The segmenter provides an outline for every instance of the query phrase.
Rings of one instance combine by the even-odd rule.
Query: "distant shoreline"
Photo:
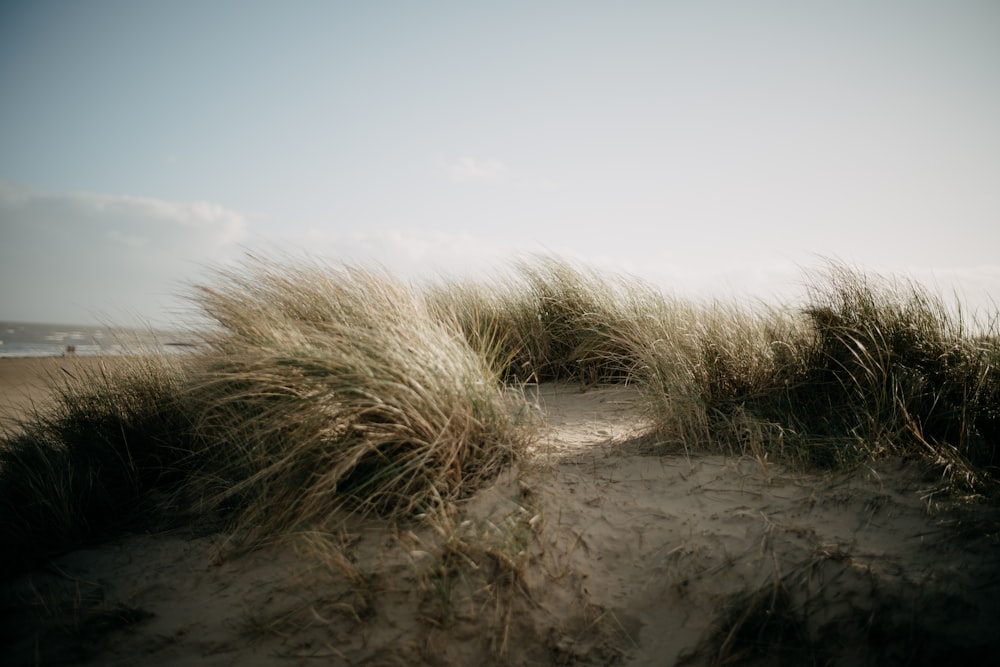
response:
[[[0,321],[0,358],[56,358],[70,356],[84,357],[99,356],[116,356],[141,350],[171,353],[196,345],[188,331],[161,331],[128,327],[118,328],[107,326],[48,324],[8,321]]]

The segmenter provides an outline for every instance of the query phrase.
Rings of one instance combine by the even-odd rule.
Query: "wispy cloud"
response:
[[[36,225],[55,233],[60,227],[69,234],[77,234],[84,229],[91,234],[108,235],[114,233],[120,238],[168,241],[182,243],[195,239],[215,245],[237,243],[247,236],[247,223],[243,215],[217,204],[205,202],[177,202],[157,199],[108,194],[80,193],[48,193],[21,187],[0,181],[0,209],[8,227]]]
[[[447,165],[447,173],[452,182],[461,183],[496,184],[505,182],[508,178],[510,171],[507,165],[500,160],[494,158],[486,159],[481,159],[469,157],[464,157]]]
[[[153,316],[166,304],[176,304],[175,295],[198,267],[235,255],[249,236],[245,216],[215,203],[183,202],[108,194],[43,192],[0,181],[0,291],[0,319],[91,321],[99,313],[127,312],[131,314]]]

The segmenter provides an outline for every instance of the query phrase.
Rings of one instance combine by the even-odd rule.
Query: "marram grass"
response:
[[[504,351],[492,357],[501,376],[511,381],[629,382],[638,385],[653,426],[649,438],[660,445],[653,451],[720,452],[808,466],[838,467],[886,456],[917,456],[942,467],[949,481],[979,493],[995,486],[1000,432],[1000,338],[995,319],[974,324],[914,282],[881,278],[834,263],[812,276],[808,302],[799,308],[746,307],[720,302],[704,305],[670,297],[637,280],[598,274],[550,257],[516,265],[515,276],[501,282],[499,291],[483,285],[439,286],[432,299],[437,311],[454,320],[476,347]]]
[[[217,273],[214,285],[198,289],[194,298],[213,325],[206,328],[203,347],[173,368],[174,358],[127,357],[116,363],[116,374],[68,381],[51,411],[34,415],[0,444],[0,536],[16,549],[5,549],[1,564],[6,571],[148,518],[148,500],[153,497],[176,513],[192,512],[220,514],[233,522],[237,534],[253,539],[317,524],[338,509],[397,517],[433,510],[470,492],[518,456],[530,436],[518,423],[518,394],[507,390],[454,324],[431,315],[422,294],[384,274],[357,269],[250,260],[235,271]]]
[[[487,283],[448,282],[417,288],[387,274],[354,268],[250,258],[191,295],[206,321],[201,348],[187,355],[125,357],[89,377],[67,378],[52,409],[32,415],[0,442],[0,538],[7,547],[0,562],[5,572],[136,523],[213,513],[229,521],[236,534],[252,540],[317,526],[338,509],[387,516],[436,515],[520,456],[532,432],[518,417],[528,411],[518,387],[528,382],[635,383],[651,422],[651,453],[720,452],[809,467],[838,467],[886,456],[917,457],[937,465],[954,487],[996,498],[1000,407],[1000,342],[995,319],[972,334],[969,324],[916,284],[870,276],[837,264],[814,276],[807,304],[793,309],[693,303],[666,295],[636,279],[602,274],[548,257],[515,264],[510,274]]]
[[[636,279],[610,276],[551,257],[538,257],[531,261],[518,261],[513,273],[487,284],[448,282],[430,287],[430,304],[439,318],[456,324],[472,344],[487,360],[504,381],[512,382],[578,381],[585,385],[629,381],[635,370],[636,356],[618,333],[634,324],[633,318],[643,305],[660,297],[652,287]]]
[[[220,498],[238,497],[255,526],[270,531],[320,520],[337,506],[396,515],[431,509],[471,491],[514,459],[527,439],[508,409],[508,398],[481,354],[477,354],[457,329],[431,316],[421,294],[385,275],[349,268],[337,270],[315,266],[286,268],[255,261],[240,272],[221,275],[220,286],[202,290],[197,299],[203,311],[220,324],[189,383],[200,405],[195,425],[206,469],[218,480]]]
[[[139,355],[108,360],[95,370],[78,369],[76,375],[64,377],[56,389],[57,399],[50,409],[34,413],[0,442],[0,561],[0,576],[70,547],[99,539],[134,523],[147,521],[162,508],[152,501],[154,495],[174,488],[185,477],[190,463],[190,407],[184,400],[181,357]]]

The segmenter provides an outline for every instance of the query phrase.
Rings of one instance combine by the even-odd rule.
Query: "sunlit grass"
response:
[[[386,275],[356,269],[313,266],[281,267],[254,261],[240,271],[221,275],[219,285],[201,290],[197,300],[203,311],[220,325],[188,380],[199,405],[194,423],[204,468],[217,479],[219,499],[237,498],[248,518],[244,523],[265,530],[292,529],[325,516],[335,506],[399,516],[424,511],[468,493],[514,459],[527,439],[512,418],[503,389],[490,367],[453,326],[432,316],[421,294]]]

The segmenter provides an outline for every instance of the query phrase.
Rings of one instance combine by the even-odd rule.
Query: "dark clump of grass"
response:
[[[827,286],[813,289],[812,304],[805,311],[816,334],[815,344],[809,351],[800,386],[827,388],[828,399],[822,407],[798,390],[789,393],[789,406],[811,404],[814,409],[810,421],[818,431],[838,430],[855,434],[869,452],[895,454],[922,451],[960,469],[967,476],[975,476],[974,470],[995,468],[998,462],[996,449],[1000,412],[1000,340],[996,335],[970,336],[960,316],[950,313],[943,302],[913,282],[877,280],[841,267],[832,267]]]
[[[3,649],[4,665],[62,665],[79,664],[95,658],[104,650],[113,636],[153,616],[150,612],[126,603],[109,600],[105,588],[100,583],[70,576],[54,567],[50,572],[40,573],[11,585],[5,585],[0,594],[0,645]]]
[[[728,601],[718,625],[703,643],[702,649],[682,658],[680,664],[696,664],[703,662],[719,667],[726,665],[804,665],[823,664],[818,658],[818,649],[810,639],[807,624],[801,610],[797,609],[788,591],[780,580],[775,580],[772,585],[735,594]]]
[[[188,409],[180,402],[180,374],[167,357],[136,356],[108,361],[95,370],[78,369],[79,376],[67,375],[59,386],[54,406],[29,418],[0,444],[0,543],[5,545],[0,555],[0,576],[67,549],[93,541],[125,527],[149,520],[149,493],[170,490],[183,478],[182,470],[190,453]]]
[[[960,311],[951,312],[942,301],[914,283],[873,278],[840,265],[833,265],[811,286],[809,303],[798,312],[765,309],[757,314],[730,306],[697,307],[680,302],[650,300],[628,328],[620,331],[639,359],[637,378],[644,391],[657,438],[666,445],[714,450],[832,468],[887,456],[923,457],[941,465],[954,482],[972,490],[993,484],[998,458],[996,446],[1000,414],[1000,338],[994,330],[971,335]]]
[[[828,467],[887,456],[921,456],[939,464],[960,484],[970,489],[990,481],[997,464],[996,439],[1000,422],[1000,341],[995,332],[971,336],[959,310],[950,312],[944,302],[914,283],[868,276],[835,264],[811,287],[810,302],[802,311],[807,328],[780,344],[784,359],[775,367],[767,390],[748,397],[745,405],[757,418],[782,424],[783,434],[792,440],[805,460]]]
[[[995,638],[979,624],[984,612],[966,598],[949,589],[950,585],[929,578],[919,582],[908,578],[884,577],[861,568],[849,558],[823,556],[794,573],[769,575],[759,586],[748,587],[721,597],[716,618],[697,645],[677,662],[682,665],[893,665],[994,664]],[[811,575],[824,568],[836,575],[825,582],[811,580]]]

